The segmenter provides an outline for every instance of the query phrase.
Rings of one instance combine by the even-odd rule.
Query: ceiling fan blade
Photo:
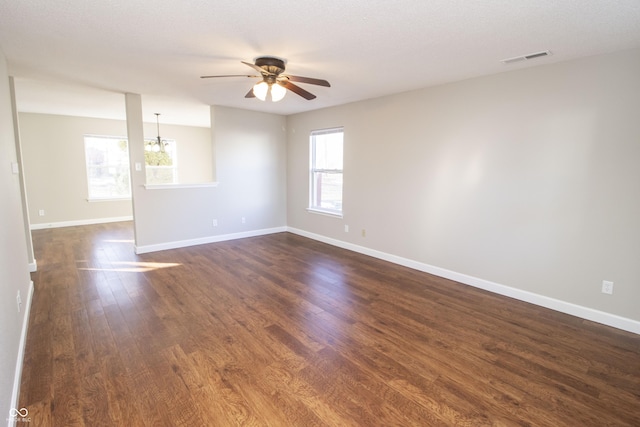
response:
[[[320,79],[306,77],[290,75],[289,76],[288,74],[283,76],[285,77],[291,81],[316,85],[327,87],[331,87],[330,83],[328,81]]]
[[[253,88],[251,88],[247,94],[246,93],[245,98],[255,98],[255,95],[253,91]]]
[[[211,78],[230,77],[244,77],[255,78],[260,77],[262,76],[250,75],[209,75],[205,76],[201,76],[200,78],[204,79],[205,78]]]
[[[268,72],[268,71],[254,64],[248,62],[242,61],[240,61],[244,64],[251,67],[252,68],[264,75],[272,75],[272,73]]]
[[[278,82],[278,84],[308,100],[311,100],[316,98],[317,97],[304,89],[294,84],[287,80],[282,81]]]

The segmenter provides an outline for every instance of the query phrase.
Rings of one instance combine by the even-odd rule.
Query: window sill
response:
[[[87,198],[86,200],[91,203],[96,202],[112,202],[131,201],[131,197],[121,197],[119,198]]]
[[[323,215],[332,217],[337,218],[343,218],[343,214],[340,212],[331,211],[312,208],[307,208],[306,210],[311,213]]]
[[[169,189],[176,189],[199,188],[210,188],[218,186],[218,182],[207,182],[205,183],[183,184],[144,184],[144,188],[148,190]]]

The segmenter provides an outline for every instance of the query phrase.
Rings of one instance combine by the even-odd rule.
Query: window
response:
[[[310,137],[311,169],[310,178],[310,202],[309,209],[324,212],[341,215],[342,209],[343,165],[343,128],[312,131]]]
[[[146,184],[172,184],[177,183],[178,179],[177,174],[176,144],[175,140],[162,140],[160,145],[156,139],[151,140],[145,140],[145,158]]]
[[[131,197],[128,143],[126,139],[114,137],[96,136],[84,136],[86,165],[88,182],[88,200],[113,199],[123,199]]]

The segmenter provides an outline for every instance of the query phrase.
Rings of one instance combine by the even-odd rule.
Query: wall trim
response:
[[[135,246],[135,254],[140,254],[185,247],[219,242],[271,234],[288,231],[286,226],[272,228],[255,230],[243,232],[220,235],[206,237],[186,240],[169,242],[151,245]]]
[[[57,222],[49,223],[45,223],[31,224],[30,227],[31,230],[35,230],[51,228],[57,228],[75,226],[88,225],[117,222],[129,221],[133,221],[133,216],[124,216],[120,217],[114,217],[80,220]]]
[[[37,260],[34,259],[33,262],[29,263],[28,265],[29,271],[30,273],[38,271],[37,270]]]
[[[15,408],[18,409],[19,401],[18,403],[19,397],[23,367],[24,357],[26,345],[30,314],[34,291],[34,282],[30,281],[29,286],[28,295],[24,305],[24,315],[22,329],[20,337],[19,348],[14,377],[14,381],[11,402],[11,408]]]
[[[571,315],[637,334],[640,334],[640,321],[635,320],[545,296],[456,272],[398,256],[361,246],[291,227],[287,227],[288,232],[359,253],[448,279],[495,293]]]
[[[176,189],[204,188],[213,188],[218,186],[220,184],[217,182],[201,182],[203,183],[177,184],[143,184],[143,187],[148,190]]]

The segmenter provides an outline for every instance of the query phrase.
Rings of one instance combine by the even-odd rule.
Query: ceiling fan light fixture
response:
[[[265,101],[269,90],[269,85],[264,81],[257,83],[253,88],[253,92],[256,97],[262,101]]]
[[[273,102],[277,102],[283,99],[286,93],[286,89],[282,86],[278,84],[272,84],[271,87],[271,97]]]
[[[213,75],[201,76],[201,78],[232,77],[249,77],[251,78],[262,77],[262,81],[260,81],[251,88],[245,95],[246,99],[257,98],[265,102],[269,97],[272,102],[277,102],[283,99],[287,91],[291,91],[307,100],[312,100],[317,97],[295,83],[302,83],[316,85],[326,87],[331,87],[328,81],[321,79],[284,74],[285,68],[286,60],[275,57],[266,56],[254,58],[254,63],[240,61],[260,74],[258,75]]]
[[[266,81],[262,81],[253,86],[253,93],[259,100],[266,101],[267,97],[271,94],[271,102],[277,102],[284,98],[286,92],[285,88],[276,83],[271,83]]]

